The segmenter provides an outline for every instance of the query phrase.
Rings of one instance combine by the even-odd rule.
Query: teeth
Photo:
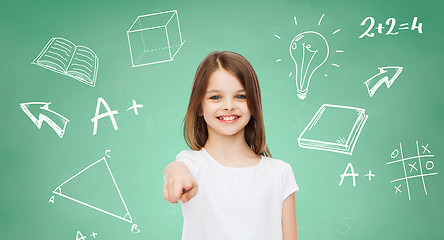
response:
[[[227,117],[220,117],[218,118],[225,121],[229,121],[239,118],[236,116],[229,116]]]

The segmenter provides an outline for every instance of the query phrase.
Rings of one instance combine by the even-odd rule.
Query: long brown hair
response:
[[[215,51],[206,56],[197,69],[194,77],[192,89],[187,112],[184,119],[183,130],[185,140],[188,146],[194,150],[199,150],[203,148],[208,138],[208,129],[202,113],[201,103],[207,90],[208,81],[212,73],[219,69],[223,69],[231,73],[239,79],[245,89],[246,93],[247,104],[251,114],[251,118],[245,129],[245,139],[250,148],[257,154],[272,157],[266,144],[265,137],[265,131],[263,119],[261,98],[260,89],[257,76],[251,64],[242,55],[228,51],[219,52]]]

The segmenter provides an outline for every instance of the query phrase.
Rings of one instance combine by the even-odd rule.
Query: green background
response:
[[[230,1],[203,1],[3,1],[0,8],[1,96],[0,239],[75,239],[78,230],[90,240],[92,232],[97,233],[96,239],[181,239],[182,218],[180,205],[170,205],[162,198],[163,169],[182,150],[187,148],[182,136],[181,126],[188,102],[194,72],[202,59],[210,52],[216,50],[231,50],[242,54],[251,62],[258,75],[261,87],[268,144],[274,157],[291,163],[300,191],[295,195],[299,239],[443,239],[444,201],[442,171],[444,83],[442,77],[443,49],[443,3],[439,1]],[[53,194],[53,190],[70,177],[104,156],[107,149],[111,150],[108,163],[139,233],[131,233],[131,224]],[[351,156],[343,154],[302,148],[298,146],[298,137],[320,106],[324,103],[364,108],[368,118]],[[137,16],[177,9],[184,44],[172,62],[132,68],[126,33]],[[96,86],[90,87],[76,80],[30,64],[52,37],[63,37],[76,44],[90,47],[100,60]],[[288,75],[295,70],[288,51],[292,38],[307,29],[321,33],[329,43],[331,55],[314,76],[306,100],[298,100],[294,78]],[[402,144],[404,157],[417,155],[416,140],[421,154],[425,145],[435,157],[421,160],[423,169],[426,161],[433,161],[436,175],[424,177],[427,195],[421,178],[409,179],[411,201],[408,197],[405,182],[393,183],[389,181],[404,177],[402,164],[385,164],[393,160],[389,155]],[[70,119],[62,140],[45,122],[39,130],[21,109],[18,104],[33,101],[51,102],[50,109]],[[385,20],[393,16],[397,24],[410,23],[415,16],[423,26],[422,35],[416,30],[399,30],[399,35],[387,36],[373,29],[374,37],[357,38],[368,28],[359,24],[369,15],[385,26]],[[371,99],[363,82],[379,72],[378,67],[400,66],[405,69],[388,90],[383,84]],[[92,134],[94,116],[98,97],[103,97],[112,110],[119,111],[115,116],[119,129],[115,131],[108,117],[99,121],[97,136]],[[349,162],[357,174],[355,187],[348,176],[339,187],[340,177]],[[102,199],[113,199],[108,192],[99,190],[84,193]],[[133,99],[143,106],[136,116],[130,108]],[[370,182],[366,176],[370,170],[375,175]],[[101,181],[100,173],[89,182]],[[394,193],[400,183],[402,193]],[[56,203],[48,203],[53,195]],[[317,22],[324,13],[322,23]]]

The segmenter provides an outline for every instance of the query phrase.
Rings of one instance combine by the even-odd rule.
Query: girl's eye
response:
[[[235,97],[238,99],[246,99],[246,96],[244,95],[239,95]]]
[[[221,98],[218,96],[213,96],[211,97],[210,98],[210,99],[214,100],[218,100]]]

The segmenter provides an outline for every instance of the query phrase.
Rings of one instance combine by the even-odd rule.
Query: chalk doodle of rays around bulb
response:
[[[320,66],[321,66],[325,63],[329,55],[329,46],[326,40],[322,35],[317,32],[311,31],[307,31],[302,33],[301,33],[294,37],[290,44],[290,55],[293,60],[295,64],[295,75],[297,90],[298,94],[296,95],[302,100],[306,98],[308,92],[309,84],[314,74]]]

